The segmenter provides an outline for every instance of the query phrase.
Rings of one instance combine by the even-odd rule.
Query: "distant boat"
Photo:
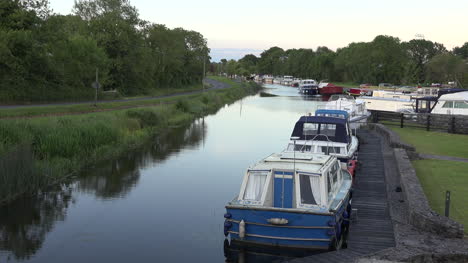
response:
[[[362,124],[366,123],[368,118],[372,114],[366,110],[366,102],[358,99],[354,99],[354,97],[347,95],[332,95],[329,100],[321,109],[332,110],[342,110],[347,112],[349,116],[349,120],[351,128],[354,129],[359,128]]]
[[[318,84],[315,80],[311,79],[304,79],[306,80],[302,80],[299,86],[299,93],[303,94],[304,95],[318,95]]]
[[[335,84],[329,83],[321,83],[323,82],[319,83],[318,88],[319,94],[324,95],[342,94],[343,92],[343,87],[334,85]]]
[[[292,84],[293,80],[293,76],[286,76],[288,75],[284,76],[282,80],[281,79],[281,84],[286,86],[290,86]]]
[[[434,106],[428,111],[431,113],[436,114],[459,115],[468,115],[468,91],[461,91],[463,92],[458,92],[445,94],[440,96],[435,102]]]
[[[348,228],[348,221],[351,210],[351,187],[352,181],[350,173],[345,169],[341,168],[339,160],[335,156],[296,152],[283,152],[278,154],[273,154],[250,167],[244,177],[239,195],[226,205],[226,210],[224,228],[224,234],[229,235],[232,241],[250,244],[268,245],[284,247],[331,250],[341,247]]]

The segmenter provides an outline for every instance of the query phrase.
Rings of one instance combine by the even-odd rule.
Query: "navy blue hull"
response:
[[[342,237],[347,225],[348,221],[343,219],[348,218],[350,208],[349,203],[349,197],[348,195],[337,211],[327,214],[319,214],[290,212],[291,209],[270,210],[256,209],[255,208],[245,209],[241,207],[227,206],[227,215],[231,217],[225,220],[225,234],[229,233],[232,240],[263,245],[317,249],[328,249],[336,247]],[[271,225],[267,220],[271,218],[283,218],[288,220],[288,223],[284,225]],[[245,223],[245,234],[244,238],[240,238],[239,233],[239,224],[242,219]]]

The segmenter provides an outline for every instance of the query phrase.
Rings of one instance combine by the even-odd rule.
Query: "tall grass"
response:
[[[201,116],[213,113],[227,103],[231,103],[247,95],[257,92],[260,88],[254,84],[236,85],[229,89],[212,91],[182,99],[173,104],[108,112],[60,117],[50,117],[30,119],[0,120],[0,201],[14,196],[19,193],[33,191],[59,179],[84,167],[103,160],[114,158],[131,148],[137,147],[147,142],[150,138],[175,126],[186,125]]]

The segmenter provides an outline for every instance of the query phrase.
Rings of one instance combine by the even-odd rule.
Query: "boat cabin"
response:
[[[339,162],[335,157],[324,155],[305,153],[284,152],[279,154],[273,154],[248,169],[245,175],[238,198],[234,203],[238,205],[259,206],[277,208],[300,209],[311,209],[317,211],[327,212],[339,205],[339,201],[343,199],[349,190],[351,183],[351,178],[349,174],[346,170],[341,169]]]

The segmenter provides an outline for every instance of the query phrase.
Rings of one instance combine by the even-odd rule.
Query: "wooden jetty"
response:
[[[357,172],[355,182],[352,203],[352,208],[357,210],[356,216],[351,223],[348,239],[347,248],[336,251],[328,252],[288,261],[292,263],[341,262],[352,262],[359,258],[376,252],[381,250],[395,246],[394,234],[393,227],[389,212],[385,179],[385,168],[380,137],[367,130],[360,130],[358,133],[360,139],[359,164],[360,166]]]

